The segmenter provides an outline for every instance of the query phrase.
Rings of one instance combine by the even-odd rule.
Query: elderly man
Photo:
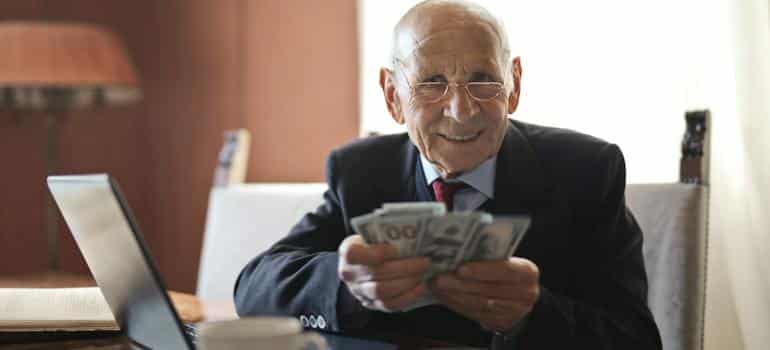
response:
[[[522,71],[519,56],[511,59],[507,37],[500,23],[482,7],[459,1],[424,1],[407,12],[394,30],[392,67],[381,70],[380,82],[390,115],[397,123],[406,124],[408,134],[366,138],[333,151],[327,161],[328,190],[323,205],[303,218],[285,238],[249,263],[242,272],[234,291],[239,315],[270,314],[295,315],[314,328],[344,332],[363,328],[480,347],[544,349],[661,349],[658,331],[646,304],[647,281],[643,263],[641,232],[624,203],[625,169],[623,157],[617,146],[583,134],[508,120],[519,103]],[[368,245],[351,227],[350,218],[370,212],[387,202],[432,201],[454,184],[466,187],[450,195],[456,209],[475,209],[497,214],[528,213],[533,224],[513,258],[496,261],[472,262],[461,266],[456,272],[441,274],[426,282],[422,277],[429,265],[426,258],[399,258],[390,244]],[[425,306],[419,303],[430,293],[439,303]]]

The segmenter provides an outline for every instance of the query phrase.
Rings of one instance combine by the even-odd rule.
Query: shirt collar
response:
[[[453,180],[461,181],[465,183],[483,194],[488,198],[494,198],[494,185],[497,155],[488,159],[479,165],[471,171],[465,172]],[[434,181],[440,177],[439,173],[429,161],[420,153],[420,158],[426,182],[429,186]]]

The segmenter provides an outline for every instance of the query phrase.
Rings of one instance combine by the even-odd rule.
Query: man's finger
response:
[[[354,282],[371,280],[371,269],[369,266],[361,265],[353,265],[345,263],[341,263],[339,267],[338,277],[345,282],[352,283]]]
[[[430,264],[429,259],[422,257],[417,257],[413,258],[407,258],[388,261],[382,264],[375,266],[371,266],[356,264],[350,264],[344,261],[339,268],[339,278],[346,282],[366,282],[370,281],[379,282],[395,280],[407,278],[421,278],[427,270]]]
[[[442,274],[437,276],[434,282],[435,288],[450,293],[462,293],[479,295],[499,299],[511,299],[519,293],[516,290],[517,285],[503,284],[457,278],[455,274]]]
[[[359,291],[370,299],[377,299],[384,300],[392,298],[412,289],[422,282],[420,277],[412,278],[407,278],[391,280],[382,282],[374,281],[364,282],[360,283]]]
[[[459,293],[450,293],[438,291],[432,289],[434,295],[446,306],[450,309],[467,317],[475,320],[488,329],[501,331],[509,329],[514,323],[522,318],[530,309],[518,304],[495,299],[493,306],[489,306],[489,299],[475,295]]]
[[[357,264],[371,266],[379,265],[388,260],[394,259],[398,257],[398,252],[394,246],[387,244],[368,245],[364,244],[351,244],[342,254],[346,262],[350,264]]]
[[[507,281],[521,283],[527,283],[536,281],[539,277],[539,270],[535,264],[527,259],[517,258],[513,257],[506,260],[471,262],[463,265],[458,269],[458,274],[461,278],[489,282]]]
[[[424,257],[415,257],[411,258],[407,258],[392,260],[385,262],[379,266],[372,268],[372,280],[377,280],[377,281],[398,279],[402,278],[421,277],[426,272],[430,265],[429,259]]]
[[[453,293],[440,290],[435,288],[431,288],[432,293],[439,301],[450,309],[458,313],[467,317],[478,321],[482,319],[483,315],[480,309],[474,306],[469,300],[468,296],[461,293]]]
[[[392,311],[401,310],[413,304],[423,296],[425,292],[425,287],[423,283],[419,283],[413,288],[409,290],[402,294],[388,300],[383,300],[381,306],[387,311]]]

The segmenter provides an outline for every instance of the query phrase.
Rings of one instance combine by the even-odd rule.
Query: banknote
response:
[[[352,218],[351,220],[351,224],[353,227],[355,232],[361,235],[364,239],[366,243],[371,244],[377,244],[382,243],[379,237],[377,229],[376,222],[379,216],[374,213],[370,213]]]
[[[473,241],[469,246],[461,260],[464,262],[469,261],[494,260],[502,259],[510,257],[529,226],[530,218],[527,216],[515,216],[513,217],[495,217],[491,223],[477,226],[476,231],[473,235]]]
[[[526,215],[512,216],[493,216],[488,213],[477,211],[447,213],[443,203],[431,202],[421,202],[413,203],[387,203],[373,212],[353,218],[351,224],[356,233],[361,234],[368,244],[391,244],[396,248],[399,257],[425,256],[430,259],[431,265],[425,279],[431,278],[437,273],[454,270],[462,263],[471,261],[503,259],[513,254],[530,225],[530,217]]]
[[[531,217],[528,215],[518,215],[520,216],[511,217],[512,221],[512,230],[511,230],[513,237],[511,241],[507,255],[508,257],[513,256],[515,252],[525,235],[529,231],[531,224]]]
[[[387,216],[404,215],[436,215],[440,216],[446,214],[446,207],[444,203],[440,202],[401,202],[397,203],[387,203],[383,204],[380,213]]]
[[[462,263],[473,261],[497,260],[512,256],[530,226],[531,219],[528,215],[508,216],[493,216],[488,213],[477,211],[455,212],[447,213],[444,203],[432,202],[405,202],[401,203],[387,203],[374,211],[351,219],[351,224],[355,232],[361,235],[368,244],[389,244],[395,247],[400,258],[419,256],[429,257],[431,265],[422,280],[427,281],[439,273],[456,270]],[[436,298],[428,293],[422,298],[408,307],[406,311],[429,305],[438,303]]]
[[[424,235],[425,226],[430,217],[423,215],[402,215],[398,216],[391,216],[379,217],[374,224],[379,235],[379,242],[384,243],[391,244],[397,249],[399,257],[414,257],[417,253],[417,248],[418,238]]]
[[[438,273],[448,271],[454,270],[460,262],[468,246],[473,240],[473,233],[480,219],[480,215],[472,215],[452,213],[443,216],[430,218],[427,224],[427,228],[422,236],[419,240],[417,247],[417,255],[430,258],[431,264],[428,273],[429,278]]]

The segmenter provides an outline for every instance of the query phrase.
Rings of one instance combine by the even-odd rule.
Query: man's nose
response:
[[[469,94],[467,90],[464,86],[452,85],[446,93],[449,95],[447,104],[444,108],[444,112],[445,116],[450,117],[461,123],[467,121],[478,113],[478,107],[476,103]]]

